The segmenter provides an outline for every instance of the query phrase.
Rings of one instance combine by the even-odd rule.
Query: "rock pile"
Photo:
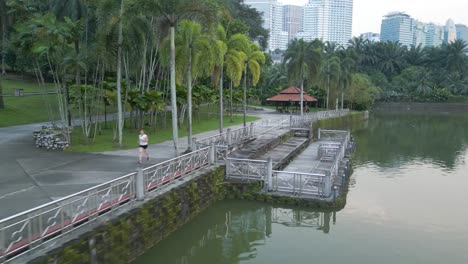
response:
[[[69,146],[69,145],[65,138],[60,130],[51,126],[43,126],[40,130],[33,131],[33,137],[35,141],[36,148],[44,148],[54,150],[63,150]]]

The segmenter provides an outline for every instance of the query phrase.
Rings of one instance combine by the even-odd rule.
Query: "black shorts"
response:
[[[140,148],[147,149],[148,145],[139,145]]]

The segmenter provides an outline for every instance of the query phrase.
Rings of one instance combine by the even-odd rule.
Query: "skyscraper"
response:
[[[449,19],[446,24],[445,27],[445,34],[444,39],[446,43],[450,43],[456,40],[457,36],[456,26],[455,25],[452,19]]]
[[[427,27],[426,40],[425,47],[437,47],[443,44],[444,42],[444,33],[445,31],[443,26],[437,25],[433,23],[430,23],[425,26]]]
[[[463,40],[468,43],[468,26],[467,26],[463,24],[456,24],[457,38]]]
[[[352,24],[353,0],[309,0],[309,3],[304,7],[303,18],[303,32],[299,35],[307,39],[321,39],[324,41],[328,41],[335,42],[341,45],[346,45],[352,36]]]
[[[381,41],[386,42],[386,41],[399,42],[403,45],[409,47],[414,44],[414,34],[415,20],[408,15],[404,13],[398,12],[394,12],[396,13],[391,13],[383,17],[381,28]]]
[[[303,7],[301,6],[290,5],[287,5],[283,6],[283,31],[288,32],[288,41],[290,41],[295,38],[296,38],[297,33],[302,31],[303,15]]]
[[[276,49],[280,49],[285,50],[287,46],[288,40],[288,33],[283,30],[283,6],[275,0],[244,0],[244,3],[252,8],[254,8],[261,13],[264,21],[263,26],[266,29],[270,31],[270,37],[268,41],[268,48],[271,52]]]
[[[366,33],[362,33],[360,36],[363,40],[367,40],[373,42],[379,42],[380,40],[380,35],[379,33],[367,32]]]

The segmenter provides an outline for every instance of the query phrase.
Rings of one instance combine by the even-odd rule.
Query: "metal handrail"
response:
[[[171,159],[143,169],[144,193],[146,194],[159,188],[180,178],[182,178],[195,171],[208,166],[214,162],[215,157],[210,157],[212,149],[212,147],[206,147],[196,151]]]
[[[18,217],[22,215],[31,213],[44,207],[45,207],[56,204],[61,202],[79,195],[84,194],[93,190],[113,183],[121,180],[128,177],[136,175],[136,172],[135,172],[120,177],[115,179],[95,186],[84,190],[61,198],[47,203],[22,212],[6,218],[0,220],[0,224],[2,224],[10,220]]]
[[[76,229],[81,225],[90,222],[107,213],[112,211],[120,206],[136,199],[136,177],[137,173],[135,172],[110,181],[42,205],[11,216],[0,221],[0,262],[9,258],[18,256],[44,243],[49,240],[63,235]]]

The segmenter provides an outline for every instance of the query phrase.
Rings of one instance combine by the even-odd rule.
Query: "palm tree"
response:
[[[177,64],[177,68],[181,74],[178,76],[185,76],[182,72],[186,72],[187,95],[188,113],[188,124],[187,128],[188,136],[188,147],[187,151],[191,151],[192,141],[192,91],[193,73],[199,77],[207,76],[210,74],[214,64],[212,56],[211,47],[208,38],[202,34],[201,30],[202,28],[200,24],[187,20],[182,20],[179,26],[177,40],[180,45],[177,45],[177,58],[176,62],[181,62]]]
[[[332,96],[336,91],[338,86],[339,86],[341,66],[341,62],[339,57],[335,55],[331,55],[333,56],[326,57],[325,61],[322,65],[320,73],[322,87],[325,86],[327,87],[327,91],[326,108],[330,110],[330,100]]]
[[[175,153],[177,156],[179,152],[177,140],[178,140],[177,108],[176,79],[176,60],[175,37],[175,32],[178,22],[185,17],[189,17],[198,19],[202,19],[210,23],[216,18],[216,6],[212,4],[209,0],[201,0],[197,1],[187,0],[147,0],[141,3],[149,11],[153,11],[158,13],[163,26],[168,26],[170,34],[170,80],[171,102],[172,122],[173,138]]]
[[[228,38],[228,34],[222,26],[218,24],[218,32],[217,41],[213,46],[215,50],[216,65],[219,69],[220,74],[219,78],[220,118],[219,130],[222,134],[223,120],[223,90],[224,76],[225,74],[231,80],[230,99],[232,99],[232,86],[236,87],[239,86],[241,80],[244,67],[244,62],[246,59],[246,54],[242,51],[248,50],[250,43],[249,39],[243,34],[234,34]],[[230,100],[230,110],[232,114],[232,100]],[[226,68],[226,74],[223,69]]]
[[[442,47],[444,49],[445,47],[447,66],[448,71],[455,71],[461,74],[465,73],[467,66],[467,57],[466,53],[468,52],[468,45],[464,40],[458,39],[449,44]]]
[[[3,91],[2,82],[2,77],[0,77],[0,110],[3,109],[4,109]]]
[[[390,41],[376,44],[377,54],[377,68],[381,71],[388,76],[386,77],[391,77],[401,72],[405,65],[404,54],[406,50],[399,42],[393,42]]]
[[[252,80],[252,85],[255,86],[258,82],[260,78],[261,70],[261,64],[265,64],[265,54],[261,51],[259,46],[251,42],[246,49],[242,51],[245,55],[244,60],[244,68],[243,91],[243,122],[244,128],[246,125],[247,99],[247,83],[248,73],[250,73]]]
[[[223,98],[224,98],[223,94],[224,72],[224,66],[227,49],[227,41],[226,32],[222,25],[218,24],[217,29],[216,35],[214,39],[212,39],[212,48],[214,63],[213,71],[215,73],[219,72],[219,128],[219,132],[222,133],[223,131],[223,125],[224,103]]]
[[[313,80],[317,75],[319,71],[320,64],[321,58],[321,49],[313,42],[308,42],[301,39],[295,39],[289,44],[287,49],[285,53],[284,61],[286,65],[288,76],[290,82],[299,82],[301,91],[300,98],[300,111],[301,117],[303,114],[303,105],[304,97],[303,99],[304,89],[304,82],[308,80]]]
[[[348,89],[351,85],[353,72],[355,68],[355,62],[349,54],[345,52],[344,54],[343,52],[343,57],[341,60],[340,75],[341,97],[341,109],[344,109],[344,94]]]
[[[7,39],[8,31],[12,24],[12,20],[11,16],[8,11],[7,4],[6,6],[6,1],[0,1],[0,20],[1,42],[1,61],[2,59],[1,73],[2,75],[6,74],[6,64],[5,59],[8,45],[7,44],[8,40]]]
[[[146,20],[141,16],[140,7],[136,5],[131,4],[130,0],[121,0],[117,2],[113,0],[103,0],[98,3],[97,12],[98,23],[100,30],[98,34],[102,42],[100,49],[106,54],[100,54],[104,61],[109,54],[113,54],[116,58],[116,75],[118,127],[118,140],[119,146],[122,146],[122,141],[124,121],[122,102],[122,69],[125,45],[129,49],[130,43],[137,43],[141,41],[146,32]],[[117,40],[114,39],[117,34]]]

